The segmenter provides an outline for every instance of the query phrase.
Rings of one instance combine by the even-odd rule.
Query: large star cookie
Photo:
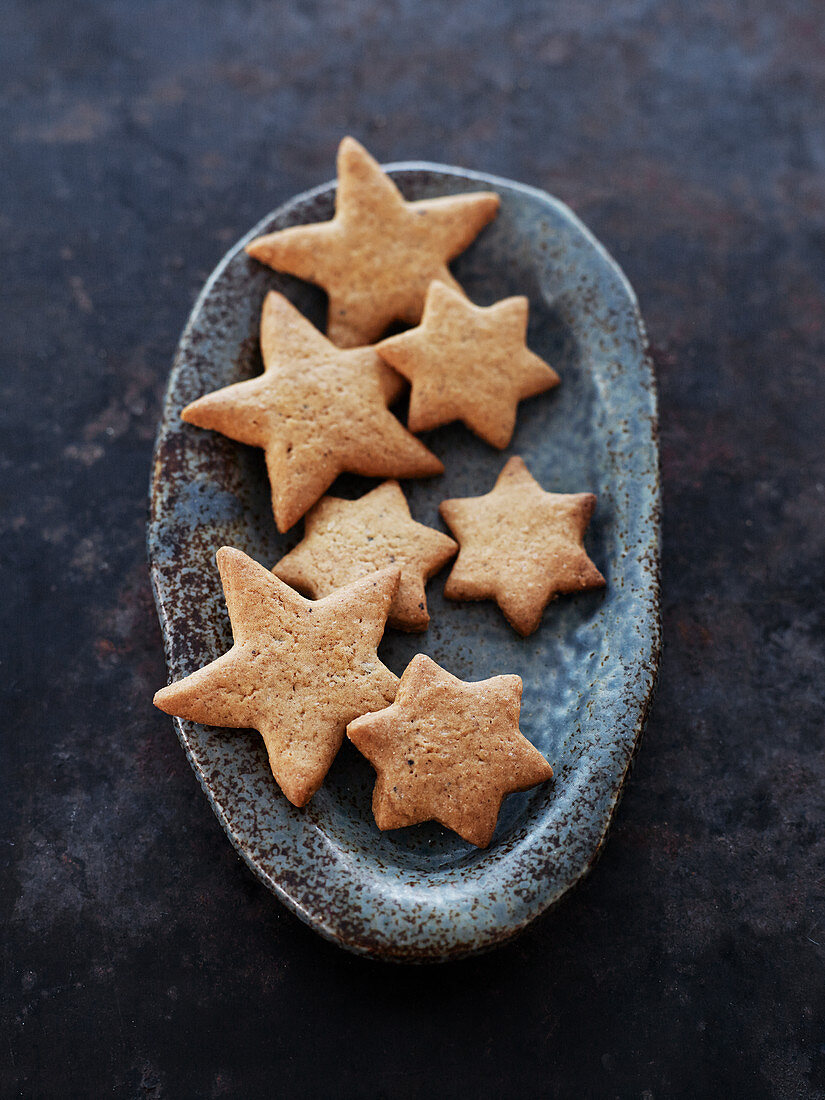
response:
[[[560,382],[557,373],[527,347],[528,300],[524,297],[507,298],[489,307],[476,307],[462,293],[435,281],[428,290],[421,326],[384,340],[376,348],[383,359],[412,383],[407,427],[414,432],[426,431],[457,419],[493,446],[503,449],[510,443],[515,425],[518,401],[549,390]]]
[[[458,546],[449,536],[412,520],[404,494],[397,482],[387,481],[356,501],[324,496],[306,515],[304,540],[274,566],[273,572],[293,587],[319,598],[371,571],[394,565],[401,569],[401,580],[389,614],[389,625],[411,631],[425,630],[429,621],[424,584],[457,552]]]
[[[273,775],[290,803],[302,807],[320,786],[340,746],[347,723],[360,714],[386,705],[393,700],[399,679],[379,661],[376,652],[400,574],[394,569],[372,574],[318,602],[308,601],[239,550],[225,547],[218,551],[217,558],[235,643],[229,651],[205,667],[157,692],[153,703],[167,713],[207,725],[256,728],[264,738]]]
[[[429,476],[443,472],[443,464],[390,413],[387,406],[403,384],[372,348],[343,350],[333,345],[282,295],[271,291],[265,299],[261,321],[261,348],[265,369],[262,375],[207,394],[182,410],[182,419],[200,427],[218,430],[232,439],[264,449],[272,493],[273,511],[278,529],[284,533],[315,503],[342,471],[377,477],[410,477]]]
[[[492,837],[503,797],[510,792],[525,790],[552,777],[552,767],[518,730],[523,681],[517,675],[502,675],[471,684],[455,678],[422,653],[415,656],[401,678],[394,703],[386,709],[357,718],[347,726],[347,736],[375,767],[377,774],[372,808],[378,828],[385,830],[435,819],[478,847],[487,847]]]
[[[339,146],[337,162],[338,181],[335,218],[328,222],[292,227],[254,239],[246,248],[249,255],[279,271],[286,272],[322,286],[329,295],[327,334],[338,346],[349,347],[374,342],[394,320],[415,324],[420,318],[428,285],[435,278],[458,288],[446,264],[464,250],[496,214],[501,200],[495,193],[481,192],[406,202],[395,184],[357,141],[347,136]]]
[[[440,504],[440,513],[459,541],[460,553],[443,590],[449,599],[466,600],[494,599],[512,626],[524,636],[538,628],[544,608],[556,595],[603,587],[606,582],[583,548],[583,538],[597,500],[593,494],[555,494],[543,491],[519,456],[514,456],[505,464],[492,491],[479,497],[448,500]]]

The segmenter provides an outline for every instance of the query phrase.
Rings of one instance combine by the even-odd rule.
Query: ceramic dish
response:
[[[486,949],[511,937],[560,898],[589,869],[604,839],[652,698],[659,651],[658,584],[659,502],[655,386],[635,296],[618,267],[567,207],[540,191],[492,177],[423,162],[387,167],[409,200],[489,188],[502,195],[501,214],[452,267],[471,300],[484,305],[516,293],[530,298],[529,346],[556,367],[563,381],[556,391],[522,403],[512,445],[501,454],[456,424],[423,437],[446,465],[444,477],[404,483],[414,519],[437,527],[439,501],[487,492],[509,454],[520,454],[545,489],[558,492],[594,491],[599,503],[587,537],[587,551],[608,580],[606,590],[551,603],[538,632],[524,640],[513,632],[494,603],[450,603],[442,595],[444,572],[427,587],[432,625],[423,636],[386,631],[381,659],[399,675],[416,652],[423,652],[466,681],[515,672],[524,679],[521,729],[554,766],[555,781],[506,799],[491,847],[480,851],[433,823],[381,834],[369,811],[374,772],[346,740],[321,790],[303,811],[290,806],[272,780],[261,738],[252,731],[208,728],[175,719],[178,735],[208,798],[230,839],[254,872],[285,904],[321,934],[356,952],[400,960],[438,960]],[[171,677],[177,680],[227,650],[232,641],[214,557],[220,545],[236,546],[269,567],[301,538],[302,523],[283,537],[274,528],[262,453],[179,421],[181,407],[208,391],[261,372],[257,333],[261,303],[268,289],[279,289],[322,328],[325,300],[321,291],[250,261],[241,248],[255,235],[291,225],[329,219],[334,211],[334,183],[296,197],[258,225],[223,258],[199,297],[182,337],[173,367],[155,453],[149,533],[151,571]],[[337,495],[358,496],[375,482],[350,477],[335,484]]]

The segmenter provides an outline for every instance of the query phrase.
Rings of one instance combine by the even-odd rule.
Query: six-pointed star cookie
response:
[[[394,703],[387,709],[355,719],[347,726],[347,736],[376,768],[377,778],[373,798],[373,811],[378,828],[385,830],[435,819],[478,847],[486,847],[491,840],[504,794],[529,788],[552,777],[552,767],[519,731],[522,680],[517,675],[502,675],[471,684],[455,678],[422,653],[415,656],[401,678]]]
[[[383,359],[412,383],[407,427],[414,432],[429,430],[457,419],[489,443],[501,449],[509,445],[515,425],[518,401],[549,390],[560,382],[557,373],[527,347],[528,298],[510,297],[485,308],[473,305],[462,293],[435,281],[428,290],[421,326],[384,340],[376,348]]]
[[[387,406],[403,384],[372,348],[343,350],[333,345],[282,295],[271,291],[265,300],[261,320],[261,348],[265,369],[262,375],[210,393],[184,408],[181,418],[200,427],[218,430],[231,438],[264,449],[272,493],[273,512],[279,531],[287,531],[344,471],[376,477],[418,477],[443,473],[443,464],[390,413]]]
[[[429,621],[424,585],[458,550],[457,544],[449,536],[412,520],[404,494],[396,481],[387,481],[356,501],[325,496],[306,515],[304,540],[275,565],[273,570],[282,580],[317,599],[369,572],[394,565],[401,569],[401,580],[389,614],[389,625],[412,631],[425,630]]]
[[[463,600],[495,599],[511,624],[521,635],[528,635],[538,627],[544,608],[556,595],[605,586],[604,578],[586,554],[583,537],[597,500],[593,494],[555,494],[543,491],[519,456],[507,461],[492,491],[483,496],[443,501],[440,507],[441,515],[459,541],[460,553],[443,590],[448,598]]]
[[[384,706],[393,700],[399,679],[379,661],[376,652],[399,577],[398,569],[383,570],[356,582],[315,603],[304,598],[241,551],[225,547],[218,551],[217,558],[235,643],[227,653],[191,675],[157,692],[153,703],[167,713],[207,725],[256,728],[264,738],[273,775],[290,803],[302,807],[320,786],[340,746],[348,721],[368,710]]]
[[[248,254],[272,267],[320,285],[328,292],[329,304],[327,331],[330,340],[344,348],[374,342],[394,320],[415,324],[420,319],[427,288],[433,278],[458,287],[446,264],[464,250],[494,217],[501,201],[495,193],[481,192],[406,202],[394,183],[358,142],[347,136],[340,144],[337,161],[338,181],[335,218],[328,222],[292,227],[255,239],[245,248]]]

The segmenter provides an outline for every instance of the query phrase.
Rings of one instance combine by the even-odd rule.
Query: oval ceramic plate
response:
[[[259,878],[291,909],[323,935],[356,952],[407,960],[443,959],[488,948],[512,936],[560,898],[590,867],[604,839],[653,693],[659,649],[658,590],[658,469],[655,386],[635,297],[621,271],[568,208],[544,193],[503,179],[416,162],[387,168],[408,200],[489,188],[503,198],[498,217],[452,267],[471,300],[484,305],[513,294],[530,298],[529,346],[557,368],[563,383],[553,392],[522,403],[511,448],[499,453],[456,424],[427,434],[425,441],[446,462],[444,477],[404,483],[414,519],[437,527],[440,500],[486,493],[510,454],[521,454],[544,489],[557,492],[594,491],[599,504],[587,538],[588,552],[607,579],[606,591],[564,598],[548,607],[539,631],[525,640],[515,634],[494,603],[453,603],[443,600],[444,572],[427,587],[432,624],[425,635],[406,635],[388,629],[380,650],[381,659],[399,675],[415,653],[423,651],[461,679],[478,680],[500,673],[518,673],[524,681],[521,729],[554,766],[555,781],[506,799],[490,848],[479,851],[434,823],[381,834],[370,810],[374,771],[346,740],[323,786],[303,811],[289,804],[273,782],[260,736],[252,731],[208,728],[175,719],[179,736],[207,796],[232,842]],[[262,232],[333,217],[335,185],[330,183],[296,198],[265,219],[228,253],[209,280],[188,321],[173,367],[155,454],[149,544],[152,576],[172,679],[186,675],[224,652],[232,642],[214,555],[221,545],[236,546],[269,567],[301,538],[301,524],[281,537],[272,519],[262,453],[179,421],[181,407],[208,391],[261,372],[257,333],[261,304],[268,289],[279,289],[322,328],[326,300],[320,291],[248,259],[242,245]],[[353,478],[339,480],[332,492],[356,497],[376,483]]]

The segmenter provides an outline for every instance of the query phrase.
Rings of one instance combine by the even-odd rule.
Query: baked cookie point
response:
[[[428,285],[434,279],[459,289],[447,266],[495,216],[500,203],[499,195],[489,192],[468,193],[407,203],[393,181],[355,138],[343,138],[337,154],[338,181],[335,216],[331,221],[292,227],[256,238],[245,247],[249,255],[265,264],[322,286],[329,296],[327,337],[340,347],[356,347],[376,341],[394,320],[414,324],[420,319]]]
[[[543,491],[519,456],[514,456],[505,464],[492,491],[483,496],[442,501],[439,512],[459,542],[460,552],[444,587],[446,597],[458,600],[495,600],[514,629],[525,636],[536,630],[547,604],[558,595],[604,587],[606,581],[587,554],[582,541],[597,500],[592,493],[556,494]]]
[[[273,776],[290,802],[302,807],[319,787],[339,748],[348,722],[366,711],[384,706],[394,698],[398,679],[377,657],[377,649],[400,577],[398,568],[385,569],[340,589],[325,599],[312,603],[238,549],[221,548],[217,559],[233,636],[232,648],[209,664],[156,693],[154,703],[167,713],[206,725],[257,729],[264,739]]]
[[[489,307],[477,307],[458,291],[436,280],[428,289],[422,320],[419,327],[385,339],[376,346],[381,358],[412,383],[407,427],[414,432],[429,430],[458,419],[491,445],[503,450],[513,438],[518,402],[555,387],[560,380],[556,372],[526,346],[528,300],[524,297],[507,298]]]
[[[274,291],[267,294],[262,312],[260,334],[264,374],[223,388],[194,401],[183,410],[182,418],[197,426],[217,430],[239,442],[263,448],[271,486],[273,514],[279,531],[285,532],[321,497],[340,473],[347,472],[373,477],[425,477],[443,473],[443,463],[401,424],[387,408],[404,382],[370,347],[344,350],[330,343],[284,296]]]
[[[304,539],[274,566],[273,572],[295,588],[319,599],[340,586],[382,567],[397,565],[401,571],[400,583],[389,613],[389,625],[408,631],[423,631],[429,623],[425,592],[426,582],[458,551],[457,543],[447,535],[413,520],[404,494],[397,481],[387,481],[356,501],[325,496],[306,514]]]
[[[522,683],[519,676],[505,675],[470,683],[459,680],[421,653],[414,657],[401,678],[394,703],[386,709],[359,717],[348,725],[346,734],[377,770],[372,807],[378,828],[386,830],[435,819],[478,847],[486,847],[492,838],[503,798],[509,792],[525,790],[552,777],[552,767],[519,730]]]

